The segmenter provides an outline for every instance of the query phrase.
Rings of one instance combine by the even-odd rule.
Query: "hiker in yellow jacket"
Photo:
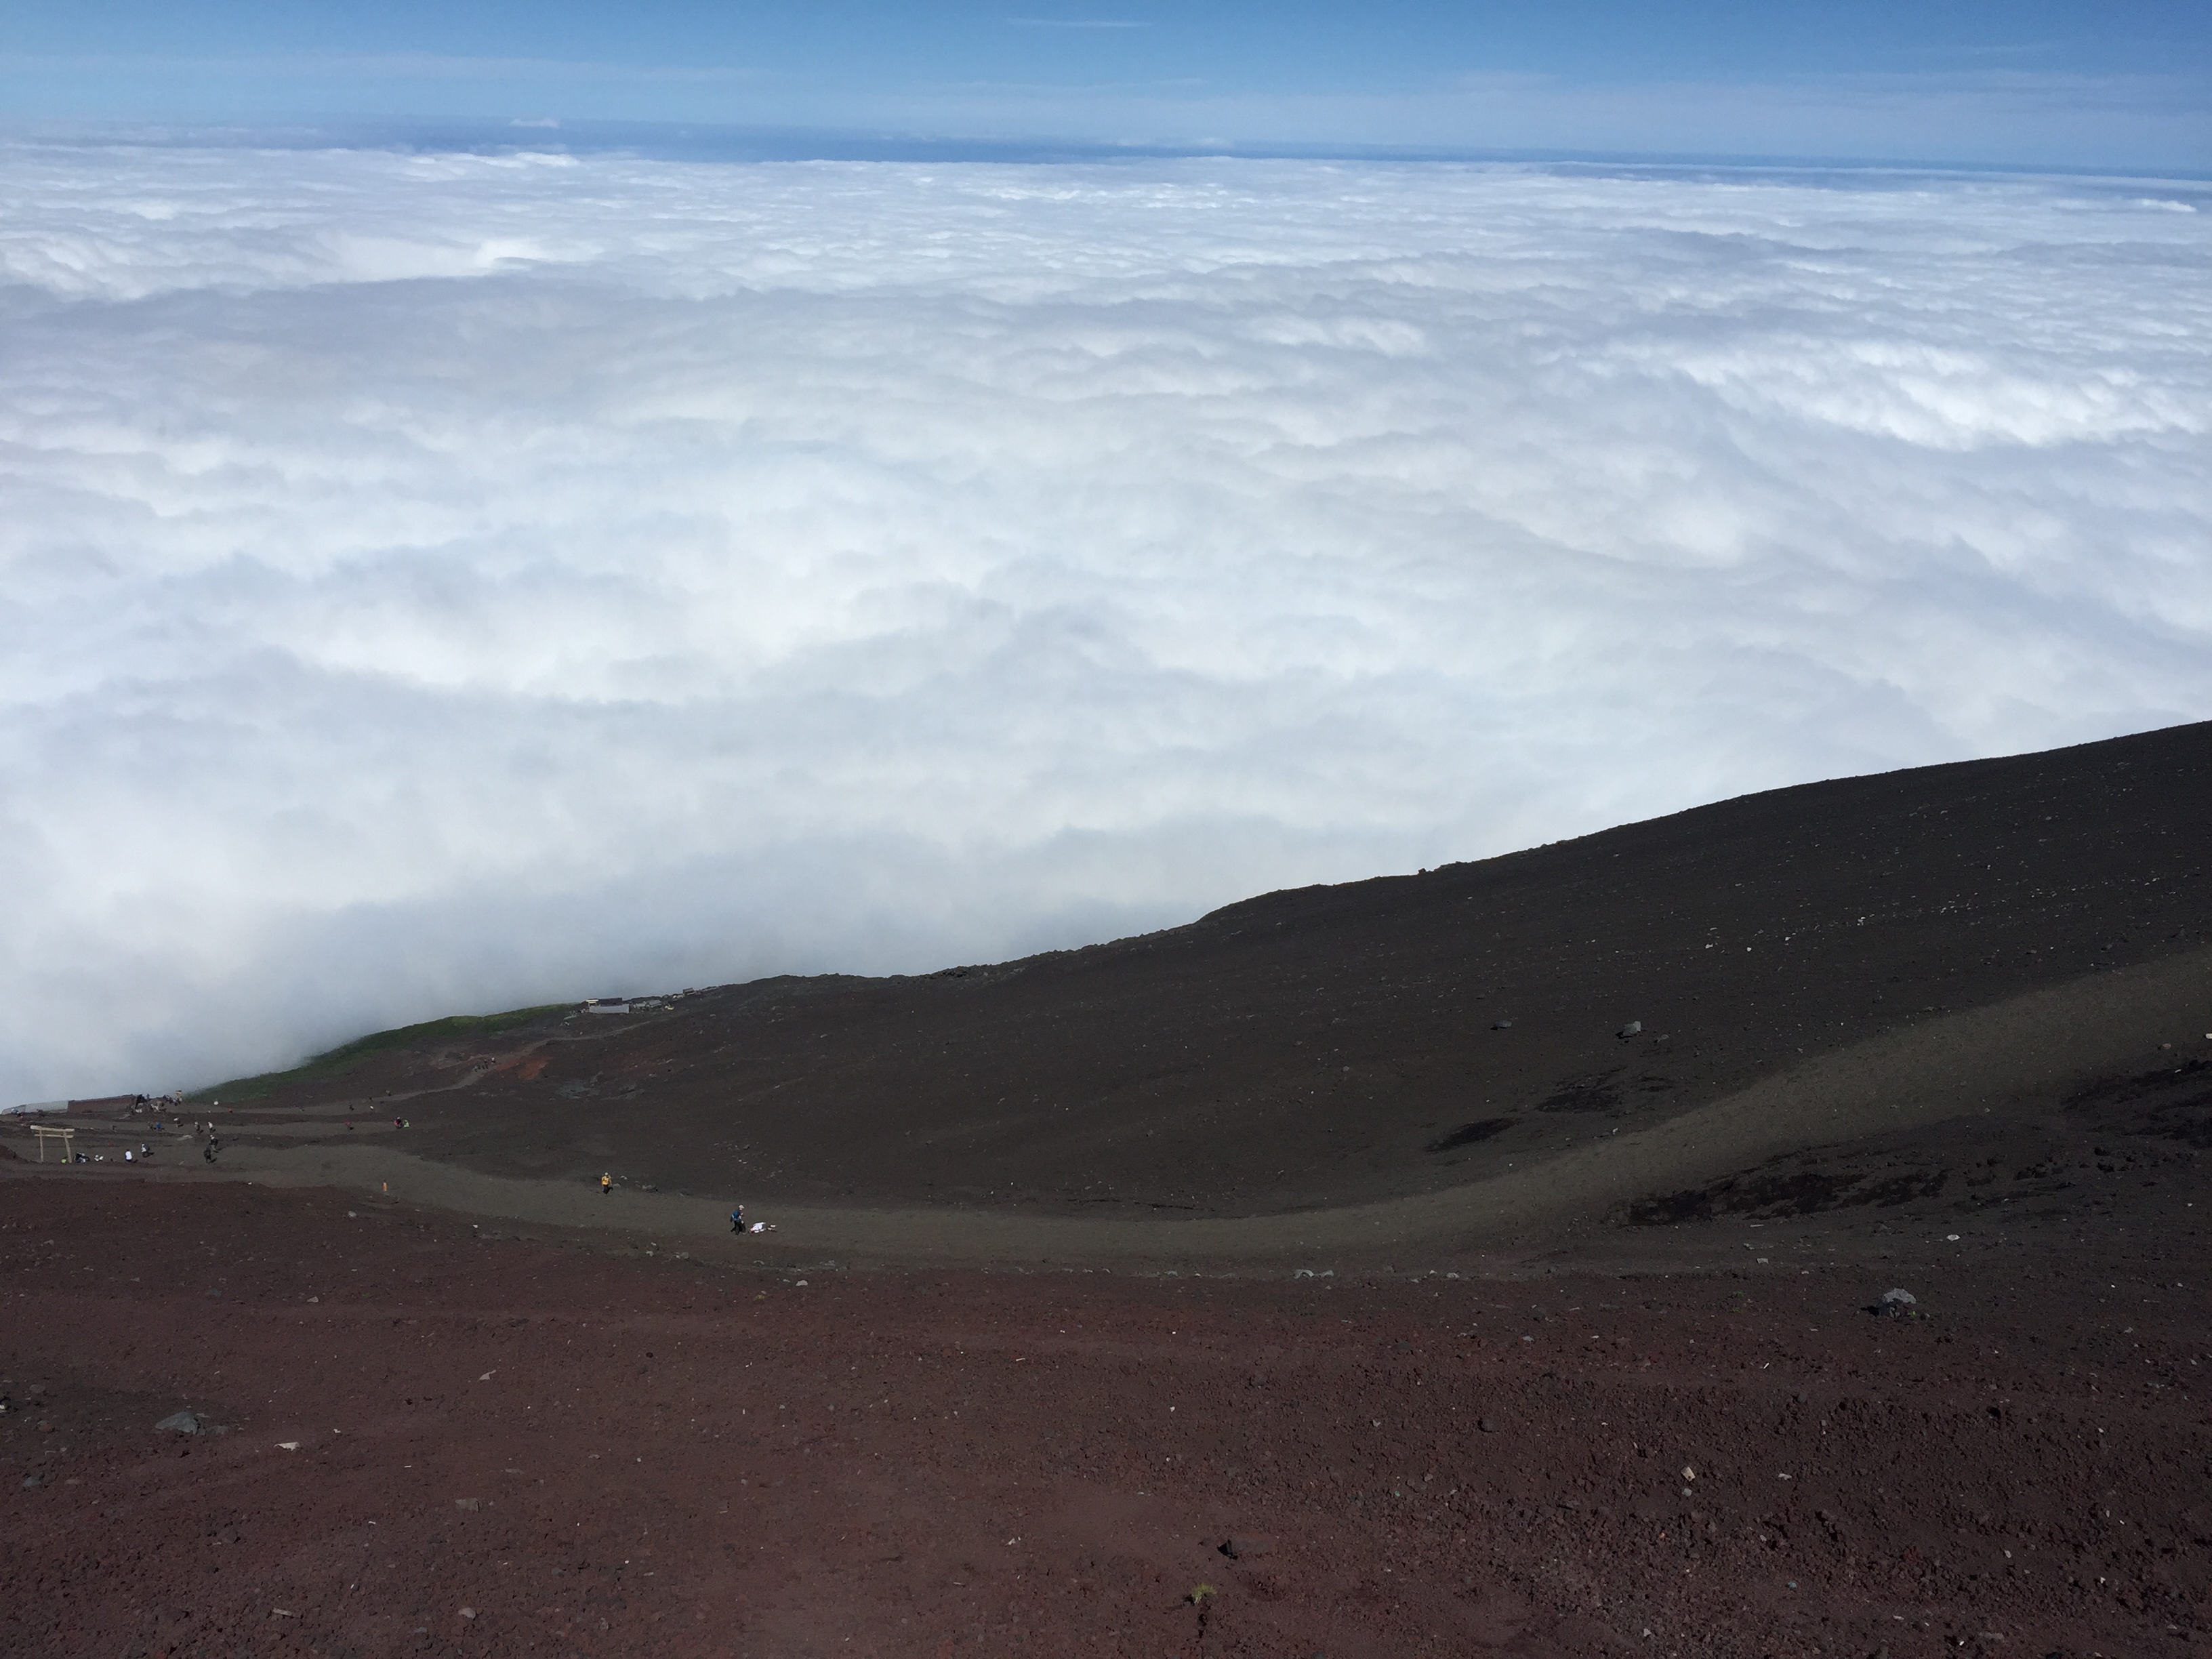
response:
[[[611,1194],[611,1174],[603,1173],[599,1183],[603,1196]]]

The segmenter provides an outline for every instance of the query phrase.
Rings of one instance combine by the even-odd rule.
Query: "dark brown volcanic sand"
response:
[[[664,1191],[801,1204],[972,1206],[1046,1215],[1236,1216],[1284,1212],[1431,1192],[1518,1168],[1597,1134],[1645,1128],[1887,1033],[2118,969],[2154,965],[2212,945],[2212,723],[2045,754],[1810,786],[1747,798],[1476,865],[1256,898],[1166,933],[927,978],[777,980],[707,992],[656,1015],[573,1018],[382,1056],[353,1072],[271,1090],[272,1106],[401,1093],[409,1152],[495,1175],[586,1182],[605,1170]],[[1974,1060],[2002,1086],[2017,1043],[2005,1041]]]
[[[0,1653],[36,1655],[2212,1655],[2206,1148],[2212,1147],[2212,725],[2045,755],[1784,791],[1473,866],[1255,900],[1164,935],[929,979],[784,981],[708,991],[660,1012],[427,1035],[353,1064],[223,1090],[222,1163],[149,1119],[72,1115],[95,1154],[151,1144],[154,1164],[35,1165],[27,1133],[0,1124]],[[740,1241],[715,1232],[733,1195],[780,1230]],[[230,1432],[180,1438],[153,1425],[185,1405]],[[1893,1285],[1918,1297],[1906,1320],[1867,1311]]]

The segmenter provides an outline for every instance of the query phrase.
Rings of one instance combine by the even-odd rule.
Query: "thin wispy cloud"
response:
[[[285,82],[458,82],[512,81],[558,84],[582,82],[646,86],[689,84],[709,86],[759,80],[759,72],[739,64],[635,63],[611,59],[576,59],[427,52],[333,52],[178,56],[123,53],[59,55],[0,52],[0,75],[61,76],[95,72]]]
[[[2204,716],[2212,696],[2212,218],[2194,184],[1206,162],[1047,167],[669,165],[617,157],[17,149],[0,181],[0,845],[13,895],[0,951],[0,1097],[187,1083],[287,1060],[367,1028],[446,1012],[787,970],[913,970],[1160,925],[1260,889],[1471,858],[1749,789],[1835,774],[2041,746]]]
[[[2007,59],[2049,58],[2066,51],[2066,43],[2057,40],[2027,40],[2023,41],[1948,45],[1923,48],[1913,55],[1966,62]]]
[[[734,153],[790,153],[793,135],[813,134],[812,154],[851,155],[862,136],[897,133],[918,144],[1005,143],[1066,154],[1091,147],[1234,149],[1248,154],[1492,153],[1845,158],[1889,163],[2027,165],[2194,173],[2212,164],[2206,85],[2186,64],[2090,74],[1989,56],[1928,61],[1893,52],[1879,65],[1728,77],[1582,76],[1476,66],[1447,55],[1393,76],[1261,85],[1247,75],[1206,72],[1205,53],[1182,50],[1133,64],[1122,54],[1059,52],[1047,35],[1153,29],[1145,19],[1002,18],[997,49],[957,52],[847,76],[703,52],[696,62],[396,52],[67,56],[0,53],[0,101],[11,113],[3,131],[29,137],[34,122],[76,122],[124,98],[130,124],[207,122],[251,140],[253,119],[295,125],[307,110],[374,112],[404,141],[405,121],[459,109],[440,138],[526,110],[556,110],[570,123],[677,123],[690,155],[705,136],[725,134]]]

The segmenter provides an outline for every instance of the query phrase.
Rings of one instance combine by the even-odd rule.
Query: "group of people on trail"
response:
[[[773,1224],[757,1221],[748,1224],[745,1219],[742,1202],[729,1212],[732,1234],[762,1234],[774,1230]],[[611,1172],[604,1172],[598,1181],[602,1196],[611,1195],[613,1184]]]
[[[121,1160],[128,1164],[150,1161],[150,1146],[144,1142],[134,1150],[125,1146],[121,1154]],[[64,1161],[82,1164],[107,1161],[105,1152],[88,1152],[78,1151],[65,1156]]]

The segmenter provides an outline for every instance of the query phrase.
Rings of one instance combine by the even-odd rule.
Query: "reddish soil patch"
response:
[[[27,1176],[9,1181],[0,1236],[0,1502],[10,1558],[0,1599],[0,1650],[12,1655],[1267,1655],[2186,1654],[2206,1652],[2211,1513],[2202,1224],[2057,1231],[1974,1254],[1914,1238],[1879,1262],[1771,1233],[1769,1265],[1686,1274],[1680,1250],[1739,1248],[1727,1221],[1617,1231],[1604,1248],[1641,1252],[1638,1271],[1452,1279],[1136,1279],[1114,1274],[749,1273],[732,1266],[478,1235],[465,1220],[338,1194]],[[1914,1285],[1923,1319],[1885,1321],[1863,1310],[1891,1283]],[[155,1425],[184,1407],[228,1431],[185,1437]]]

